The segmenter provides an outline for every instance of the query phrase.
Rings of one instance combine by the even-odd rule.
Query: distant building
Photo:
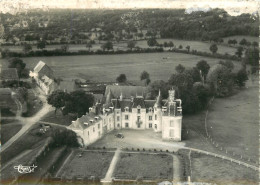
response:
[[[51,93],[55,90],[56,90],[57,86],[56,82],[53,80],[55,80],[54,73],[51,68],[44,63],[45,62],[40,61],[36,66],[33,71],[30,71],[30,77],[32,77],[36,82],[39,86],[45,93],[47,95]]]
[[[12,112],[14,114],[16,113],[18,109],[17,110],[17,105],[14,100],[12,96],[14,96],[11,94],[13,94],[10,88],[0,88],[0,116],[1,118],[1,113],[3,114],[5,112]]]
[[[90,113],[83,116],[72,122],[70,128],[79,134],[83,139],[86,145],[91,144],[108,132],[115,129],[150,129],[156,132],[162,132],[162,139],[165,140],[181,141],[182,115],[181,99],[175,99],[175,90],[169,90],[169,98],[163,101],[160,92],[155,100],[149,100],[145,99],[147,91],[146,87],[136,86],[107,86],[104,98],[103,98],[102,102],[97,102],[95,106],[92,107]]]
[[[17,70],[16,68],[7,68],[5,69],[0,69],[0,83],[11,81],[17,81],[18,84],[19,79],[18,75]]]

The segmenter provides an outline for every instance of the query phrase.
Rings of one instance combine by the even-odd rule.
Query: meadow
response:
[[[168,80],[171,74],[175,73],[175,67],[179,64],[181,64],[187,68],[195,67],[197,62],[201,60],[206,60],[209,64],[211,66],[218,63],[221,60],[219,59],[210,58],[186,54],[167,52],[161,53],[150,53],[134,54],[112,55],[97,55],[75,56],[66,56],[44,57],[35,57],[23,58],[23,61],[27,64],[27,68],[33,69],[40,60],[44,61],[48,65],[54,70],[56,76],[65,79],[81,79],[97,81],[114,81],[118,75],[122,73],[126,74],[128,81],[136,83],[140,83],[140,75],[142,71],[146,70],[150,75],[151,81],[160,80]],[[7,59],[1,59],[0,61],[3,65],[3,67],[7,65]],[[240,62],[234,61],[235,66],[236,70],[240,68]]]
[[[182,40],[176,39],[156,39],[159,44],[164,44],[162,43],[171,41],[174,43],[174,47],[178,48],[181,44],[186,51],[186,46],[190,45],[190,51],[195,50],[202,52],[207,52],[212,53],[209,49],[211,43],[207,42],[197,41]],[[227,53],[231,55],[234,55],[236,51],[236,48],[231,47],[223,45],[218,45],[218,53],[223,54]],[[88,47],[87,49],[85,44],[70,44],[69,47],[69,51],[88,50],[89,50],[89,49]],[[114,47],[114,50],[127,50],[127,41],[120,41],[119,43],[115,42],[113,43]],[[92,45],[92,49],[91,47],[90,50],[95,51],[101,49],[101,45],[106,41],[96,41],[96,43]],[[147,40],[138,40],[136,44],[137,47],[143,48],[147,48],[149,47],[147,44]],[[22,46],[3,46],[3,48],[9,48],[11,51],[22,52]],[[61,45],[46,45],[46,50],[50,50],[59,49],[61,48]],[[37,50],[37,46],[33,46],[33,50]],[[254,38],[256,37],[251,37]]]
[[[230,97],[224,98],[219,98],[215,99],[210,107],[208,118],[208,129],[210,134],[214,140],[217,143],[228,151],[233,152],[237,155],[241,156],[247,160],[249,158],[254,161],[258,161],[259,157],[258,155],[259,149],[259,140],[257,139],[259,136],[259,100],[258,102],[259,90],[258,79],[251,78],[247,83],[245,88],[241,90],[236,94]]]

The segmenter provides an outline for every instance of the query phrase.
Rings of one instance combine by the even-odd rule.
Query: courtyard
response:
[[[127,148],[132,149],[130,148],[150,149],[167,150],[172,151],[176,151],[180,148],[184,147],[185,143],[183,142],[163,141],[161,137],[161,133],[157,133],[152,130],[140,130],[125,129],[121,130],[115,130],[107,134],[102,138],[90,146],[92,147],[96,147],[117,148]],[[118,133],[122,133],[124,136],[124,138],[118,138],[114,135]]]

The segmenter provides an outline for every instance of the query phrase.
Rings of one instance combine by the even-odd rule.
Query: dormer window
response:
[[[152,108],[150,106],[149,111],[150,112],[152,112]]]
[[[141,109],[139,107],[137,110],[138,115],[139,114],[141,113]]]
[[[125,107],[125,112],[128,112],[129,110],[129,108],[127,107]]]

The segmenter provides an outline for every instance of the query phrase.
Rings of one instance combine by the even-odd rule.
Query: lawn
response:
[[[149,154],[137,153],[139,154],[133,153],[122,153],[114,171],[114,177],[117,179],[127,179],[134,180],[138,179],[151,180],[172,180],[173,178],[173,160],[172,156],[165,154]]]
[[[68,115],[64,115],[58,110],[55,116],[55,111],[52,111],[45,115],[41,120],[42,121],[47,122],[54,123],[62,125],[69,126],[74,119],[70,116]]]
[[[67,179],[71,179],[75,177],[82,178],[84,178],[94,176],[100,179],[104,178],[109,167],[111,161],[114,155],[114,152],[98,151],[84,151],[76,150],[72,157],[64,167],[61,173],[60,173],[62,178],[63,177]],[[79,156],[81,153],[81,157]]]
[[[215,99],[210,109],[208,120],[208,126],[209,132],[212,136],[215,141],[221,146],[225,147],[229,151],[241,155],[245,158],[250,158],[254,160],[254,161],[258,161],[259,157],[259,116],[259,91],[258,78],[253,81],[250,79],[247,84],[247,87],[241,90],[236,94],[230,97],[224,98],[219,98]]]
[[[221,159],[201,154],[194,154],[196,155],[191,155],[192,157],[191,163],[192,169],[192,175],[191,180],[195,182],[208,182],[226,185],[227,184],[258,184],[258,172],[257,172],[253,170],[237,164],[225,161]]]
[[[29,69],[33,69],[40,60],[44,61],[48,65],[54,70],[56,76],[66,79],[73,79],[80,78],[88,80],[101,81],[114,81],[118,75],[122,73],[126,74],[128,80],[136,83],[140,83],[140,75],[142,71],[146,70],[150,75],[151,81],[160,80],[168,80],[171,74],[175,73],[175,67],[179,64],[181,64],[187,68],[195,67],[196,63],[201,60],[206,60],[209,64],[211,66],[218,63],[220,59],[216,59],[204,57],[178,53],[165,52],[163,53],[151,53],[133,54],[111,55],[96,55],[74,56],[66,56],[44,57],[37,57],[23,58],[24,61]],[[236,69],[240,69],[240,62],[234,62]],[[7,63],[5,59],[2,59],[3,67]]]
[[[22,128],[22,124],[18,121],[16,121],[6,124],[1,124],[1,142],[2,146],[4,144]]]

